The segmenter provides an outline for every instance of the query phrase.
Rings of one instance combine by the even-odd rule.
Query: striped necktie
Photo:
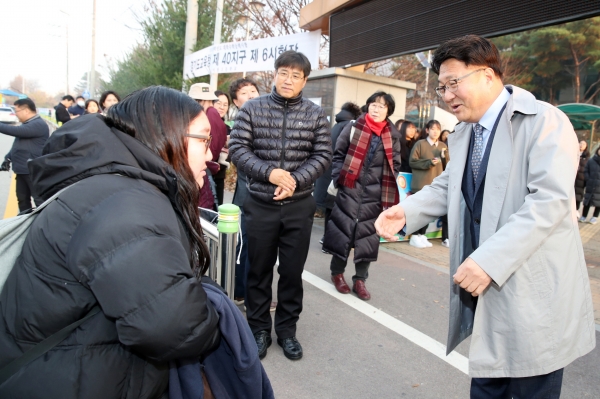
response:
[[[483,155],[483,127],[479,124],[474,125],[474,143],[472,156],[471,161],[473,173],[474,181],[477,181],[478,174],[481,162]]]

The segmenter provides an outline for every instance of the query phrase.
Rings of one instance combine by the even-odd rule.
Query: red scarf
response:
[[[373,133],[377,135],[378,136],[380,136],[382,131],[387,125],[387,120],[382,120],[384,121],[378,122],[374,121],[371,116],[367,113],[365,117],[365,121],[367,126],[371,131]]]
[[[380,135],[383,145],[387,162],[384,162],[382,184],[381,198],[383,209],[386,209],[398,203],[399,199],[398,187],[394,176],[393,161],[393,147],[390,127],[387,120],[379,123],[373,121],[375,128],[382,126],[379,134],[371,129],[369,122],[370,117],[367,113],[366,117],[362,115],[354,124],[355,131],[351,141],[349,147],[338,181],[339,184],[349,188],[354,188],[363,166],[364,160],[369,150],[372,134]]]

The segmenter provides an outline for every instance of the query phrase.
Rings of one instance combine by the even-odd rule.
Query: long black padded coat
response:
[[[175,358],[200,357],[219,345],[218,317],[198,279],[193,276],[189,261],[189,243],[183,225],[178,222],[178,210],[174,202],[177,185],[173,169],[141,142],[105,124],[102,116],[85,115],[70,122],[53,134],[44,148],[44,156],[28,162],[34,187],[42,199],[47,199],[61,188],[78,181],[39,214],[30,229],[23,250],[0,295],[0,368],[45,338],[85,316],[92,307],[99,304],[101,311],[83,324],[52,350],[23,368],[0,387],[0,398],[42,398],[46,399],[95,398],[157,398],[164,394],[168,385],[168,361]]]
[[[272,93],[247,101],[242,107],[236,116],[230,137],[229,148],[232,162],[247,175],[249,193],[254,197],[268,203],[272,203],[276,186],[269,182],[269,175],[274,169],[279,168],[290,172],[297,184],[293,195],[277,203],[288,203],[311,196],[314,184],[330,165],[332,155],[329,123],[321,107],[302,97],[302,93],[291,99],[282,98],[273,87]]]
[[[585,176],[584,172],[585,168],[590,156],[589,152],[586,149],[580,156],[579,165],[575,181],[575,189],[576,201],[580,202],[583,200],[585,188]]]
[[[337,141],[333,159],[332,178],[338,189],[334,207],[326,229],[323,245],[323,249],[347,262],[351,248],[355,247],[354,256],[354,263],[376,261],[378,256],[379,240],[374,225],[377,218],[383,210],[381,200],[381,189],[384,163],[387,163],[384,150],[381,140],[370,163],[365,159],[360,175],[353,189],[337,184],[349,147],[351,129],[354,124],[350,123],[344,127]],[[399,173],[401,164],[400,141],[400,134],[388,118],[388,126],[392,133],[394,177]],[[364,114],[359,119],[364,118]]]
[[[600,207],[600,155],[596,154],[588,160],[584,170],[586,190],[583,202],[586,206]]]

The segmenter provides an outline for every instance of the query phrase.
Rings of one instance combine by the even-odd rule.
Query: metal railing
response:
[[[217,227],[218,213],[204,208],[200,208],[201,212],[200,222],[207,241],[211,262],[207,275],[223,288],[227,293],[229,298],[233,299],[235,286],[235,274],[237,238],[238,233],[221,233]]]

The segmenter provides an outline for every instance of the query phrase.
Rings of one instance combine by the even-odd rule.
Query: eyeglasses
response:
[[[206,145],[206,153],[209,151],[211,142],[212,140],[212,136],[201,135],[187,134],[185,135],[188,137],[193,138],[201,140],[204,140]]]
[[[454,79],[449,80],[445,85],[438,87],[435,88],[435,92],[439,97],[443,97],[445,93],[446,89],[447,90],[453,93],[457,91],[458,87],[458,83],[463,80],[477,72],[483,71],[484,70],[488,68],[481,68],[479,69],[471,72],[461,77]]]
[[[292,81],[296,83],[301,81],[304,80],[304,77],[297,74],[290,75],[287,71],[279,71],[278,70],[277,75],[282,81],[286,81],[290,77]]]
[[[383,105],[379,103],[374,102],[370,104],[369,103],[369,107],[374,109],[377,110],[382,110],[387,108],[387,105]]]

